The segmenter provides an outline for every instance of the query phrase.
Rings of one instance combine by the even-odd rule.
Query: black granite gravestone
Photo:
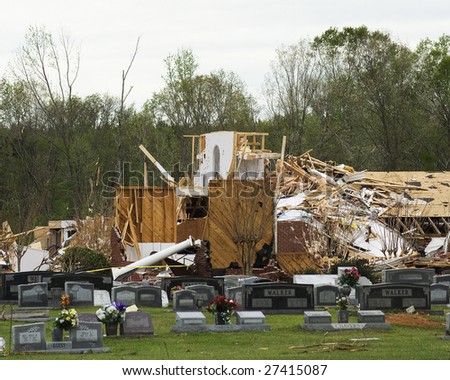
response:
[[[433,282],[433,278],[435,274],[435,270],[430,268],[402,268],[398,269],[386,269],[382,271],[382,283],[391,283],[426,284],[430,284]]]
[[[449,285],[450,287],[450,274],[446,274],[444,275],[437,275],[433,277],[433,282],[436,283],[444,283]]]
[[[1,275],[3,279],[2,299],[7,300],[18,300],[18,286],[23,284],[42,283],[48,283],[49,279],[55,272],[26,271],[28,272],[6,273]],[[48,285],[46,289],[49,289]]]
[[[48,298],[47,283],[41,283],[27,284],[18,285],[18,307],[48,307]]]
[[[383,310],[401,310],[412,306],[416,309],[429,310],[431,307],[430,286],[426,284],[421,285],[415,284],[384,283],[382,284],[378,284],[363,286],[359,286],[359,300],[361,309],[374,310],[378,309]]]
[[[315,306],[336,306],[336,300],[339,296],[339,287],[334,285],[329,285],[323,284],[325,285],[316,285],[314,288],[314,296]]]
[[[197,284],[199,285],[191,285],[186,287],[185,289],[195,291],[197,295],[197,306],[204,308],[214,299],[215,295],[215,289],[213,286],[201,284]]]
[[[272,283],[257,283],[255,284],[247,284],[243,286],[243,306],[245,310],[259,310],[269,314],[289,314],[300,313],[306,310],[314,310],[314,285],[298,284]]]
[[[162,307],[161,288],[156,286],[138,286],[137,289],[137,300],[136,305],[139,306],[153,307],[157,308]]]
[[[165,291],[170,299],[172,291],[170,290],[178,286],[182,288],[186,288],[187,286],[200,284],[213,286],[215,290],[215,295],[223,295],[225,290],[224,287],[224,279],[222,278],[205,277],[197,276],[178,276],[172,277],[163,278],[161,284],[161,289]]]
[[[194,311],[198,310],[197,301],[197,296],[195,291],[182,289],[184,290],[175,291],[173,294],[173,309],[176,311]]]

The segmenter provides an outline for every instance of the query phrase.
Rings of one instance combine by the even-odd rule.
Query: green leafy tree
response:
[[[191,50],[181,50],[176,55],[171,55],[165,60],[167,72],[164,77],[165,87],[153,96],[148,109],[153,112],[155,124],[158,129],[162,126],[167,126],[174,131],[177,140],[179,154],[178,158],[183,164],[191,162],[190,146],[182,136],[186,135],[199,134],[222,130],[250,130],[254,127],[256,115],[256,104],[253,98],[246,92],[244,84],[232,73],[227,73],[222,70],[206,75],[197,74],[198,65]]]
[[[356,154],[372,158],[365,166],[386,170],[409,170],[415,165],[415,151],[421,139],[419,124],[421,120],[417,113],[418,98],[414,89],[415,83],[414,78],[415,56],[408,48],[392,40],[389,34],[376,31],[372,32],[364,26],[356,28],[345,28],[341,31],[331,27],[320,36],[315,38],[313,46],[321,57],[325,70],[326,89],[316,107],[316,115],[329,125],[335,135],[341,136],[341,141],[350,141],[353,137],[352,147],[358,144],[366,148]]]
[[[450,144],[450,35],[443,35],[436,41],[432,41],[428,39],[423,40],[418,46],[416,51],[419,58],[418,71],[418,81],[421,85],[420,88],[421,100],[420,104],[428,116],[427,133],[429,137],[426,141],[429,149],[422,149],[426,156],[431,157],[440,170],[449,170],[450,166],[450,156],[448,153],[448,147]]]

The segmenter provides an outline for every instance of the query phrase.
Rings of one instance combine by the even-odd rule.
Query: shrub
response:
[[[343,259],[337,262],[330,266],[329,273],[332,274],[337,274],[338,267],[356,267],[360,275],[366,277],[373,283],[379,283],[381,279],[380,273],[374,270],[373,266],[367,259],[358,258],[354,259],[346,259],[348,260]]]
[[[78,247],[70,247],[58,258],[58,263],[60,267],[62,272],[73,272],[81,270],[89,270],[105,268],[109,268],[110,265],[108,260],[102,253],[92,250],[88,248]]]

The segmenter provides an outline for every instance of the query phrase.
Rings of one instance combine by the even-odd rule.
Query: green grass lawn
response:
[[[270,331],[249,332],[197,333],[172,333],[171,328],[175,323],[176,313],[168,308],[155,309],[139,308],[151,314],[155,333],[153,337],[104,337],[104,346],[111,348],[109,353],[67,354],[28,354],[10,353],[0,358],[6,360],[184,360],[403,360],[450,360],[450,340],[444,340],[439,337],[445,334],[445,315],[450,309],[442,308],[444,315],[433,315],[428,317],[439,324],[435,327],[405,326],[395,325],[389,330],[361,330],[330,332],[306,332],[299,327],[303,324],[303,315],[266,315],[266,322],[270,327]],[[10,321],[1,320],[0,325],[0,333],[9,343],[10,329]],[[94,312],[99,307],[77,307],[78,312]],[[47,323],[47,340],[51,341],[52,321]],[[213,324],[213,316],[205,312],[208,324]],[[333,322],[337,320],[334,309],[330,309]],[[350,322],[357,322],[355,311],[350,318]],[[56,309],[51,311],[52,316],[58,313]]]

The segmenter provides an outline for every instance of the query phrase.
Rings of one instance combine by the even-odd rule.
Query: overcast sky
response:
[[[139,50],[128,78],[128,85],[134,86],[129,98],[138,108],[155,92],[162,88],[165,71],[164,58],[184,48],[192,49],[199,65],[199,73],[204,74],[221,69],[235,72],[246,85],[249,92],[258,97],[266,74],[275,55],[275,50],[283,45],[293,44],[304,38],[313,38],[331,27],[357,26],[366,25],[371,31],[378,30],[389,33],[395,41],[401,42],[413,49],[419,41],[425,38],[436,40],[444,34],[450,34],[450,0],[367,0],[221,0],[79,0],[75,1],[53,0],[15,0],[2,3],[0,17],[0,76],[5,75],[7,63],[11,62],[24,42],[25,34],[30,26],[42,26],[55,37],[62,31],[79,45],[81,56],[81,67],[74,91],[81,96],[96,93],[106,93],[119,97],[121,84],[121,73],[128,65],[139,37],[140,41]]]

